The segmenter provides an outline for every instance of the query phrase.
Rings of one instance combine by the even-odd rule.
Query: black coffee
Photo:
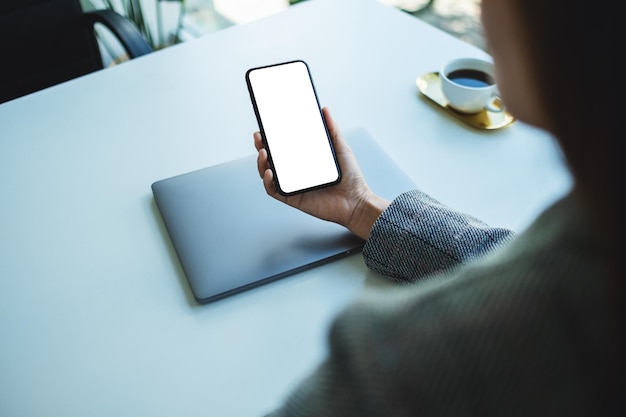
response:
[[[447,75],[448,79],[459,85],[470,87],[486,87],[491,85],[495,83],[495,80],[488,74],[484,72],[478,70],[470,69],[459,69],[451,72]]]

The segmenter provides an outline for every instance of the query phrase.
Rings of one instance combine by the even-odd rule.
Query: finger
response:
[[[345,152],[348,146],[345,142],[339,127],[331,115],[329,110],[327,107],[323,107],[322,109],[328,130],[336,150],[339,152]]]
[[[256,150],[259,151],[259,150],[264,148],[263,142],[261,137],[260,132],[256,131],[253,135],[254,143]]]
[[[263,179],[263,184],[267,194],[275,198],[278,194],[276,190],[275,184],[273,180],[273,173],[270,169],[266,169],[263,173],[262,177]]]
[[[326,107],[322,107],[322,111],[329,133],[332,139],[336,134],[337,130],[338,129],[334,120],[331,115],[329,109]]]
[[[269,169],[269,167],[267,157],[267,153],[265,149],[261,148],[258,152],[257,159],[257,169],[259,174],[262,179],[265,175],[265,171]]]
[[[287,203],[287,198],[278,193],[276,187],[273,177],[273,173],[271,169],[267,169],[263,177],[263,183],[267,194],[273,198],[284,203]]]

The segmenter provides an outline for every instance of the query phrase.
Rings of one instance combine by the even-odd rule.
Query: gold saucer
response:
[[[471,126],[479,129],[490,130],[506,127],[515,121],[514,117],[506,111],[498,112],[490,111],[486,109],[476,114],[467,114],[459,112],[449,107],[448,103],[441,90],[441,81],[438,72],[432,72],[423,75],[417,78],[416,83],[418,88],[421,93],[442,108],[449,114]],[[496,104],[503,105],[500,103],[496,102]]]

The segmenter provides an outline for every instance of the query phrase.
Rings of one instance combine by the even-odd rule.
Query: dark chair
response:
[[[104,68],[104,65],[95,29],[98,23],[109,30],[120,43],[130,60],[152,52],[152,48],[143,36],[130,20],[111,10],[84,11],[79,0],[0,0],[0,103],[4,102]]]

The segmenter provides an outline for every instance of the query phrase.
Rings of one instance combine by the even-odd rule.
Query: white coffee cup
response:
[[[462,113],[477,113],[486,110],[498,112],[504,111],[504,106],[498,94],[493,63],[486,60],[475,58],[458,58],[447,62],[443,65],[439,73],[443,93],[450,107]]]

